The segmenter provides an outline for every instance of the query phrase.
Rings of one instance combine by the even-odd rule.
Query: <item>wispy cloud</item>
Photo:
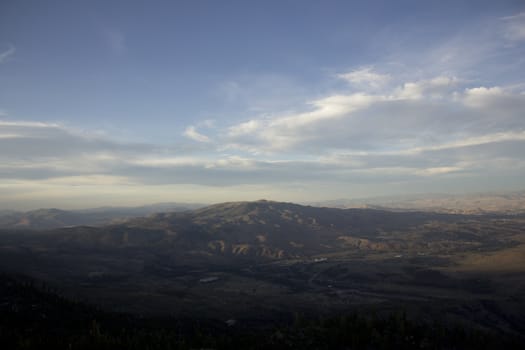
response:
[[[202,134],[197,131],[195,126],[188,126],[184,132],[183,135],[195,141],[202,142],[210,142],[210,140],[208,136]]]
[[[339,73],[338,77],[347,81],[352,84],[355,84],[359,86],[367,85],[375,88],[380,87],[387,83],[391,79],[390,75],[386,74],[380,74],[374,71],[372,67],[364,67],[352,71],[348,73],[340,74]]]
[[[16,48],[14,46],[10,45],[9,44],[9,48],[6,50],[0,53],[0,64],[7,62],[15,53],[16,52]]]
[[[393,95],[394,98],[402,100],[405,99],[410,99],[414,100],[424,98],[444,98],[453,86],[454,87],[458,82],[456,77],[438,76],[427,80],[422,80],[414,82],[409,82],[403,83],[401,87],[397,88]]]
[[[443,143],[497,132],[512,131],[525,126],[520,110],[525,107],[525,94],[500,87],[470,87],[456,77],[437,76],[432,78],[402,83],[377,93],[364,93],[336,94],[306,103],[310,107],[310,111],[288,114],[270,118],[256,118],[230,126],[227,130],[226,142],[233,148],[237,147],[258,154],[268,152],[297,151],[321,153],[331,149],[403,149]]]
[[[519,14],[502,18],[503,23],[504,21],[505,29],[504,34],[507,39],[513,41],[520,41],[525,40],[525,12],[518,13]]]

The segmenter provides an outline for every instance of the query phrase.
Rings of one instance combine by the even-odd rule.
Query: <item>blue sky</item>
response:
[[[262,198],[301,201],[427,192],[451,193],[525,189],[525,4],[521,1],[57,1],[6,1],[0,4],[0,208],[85,207],[100,205],[129,205],[167,201],[213,202]]]

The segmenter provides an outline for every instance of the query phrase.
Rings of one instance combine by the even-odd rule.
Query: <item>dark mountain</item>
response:
[[[394,230],[407,229],[411,226],[418,225],[433,219],[450,220],[450,216],[424,213],[396,213],[378,210],[321,208],[261,200],[256,202],[236,202],[219,204],[183,213],[156,214],[149,217],[130,220],[125,225],[129,228],[138,229],[145,228],[166,232],[177,246],[192,250],[204,251],[215,254],[228,254],[280,258],[284,257],[314,255],[343,249],[352,243],[366,245],[375,240],[379,245],[383,240],[378,237],[382,230]]]
[[[75,247],[85,249],[137,249],[159,253],[171,254],[176,253],[197,256],[233,256],[271,258],[289,258],[341,252],[349,249],[363,251],[398,251],[404,249],[427,251],[438,251],[446,246],[456,248],[475,240],[478,246],[488,242],[489,237],[481,233],[447,233],[446,225],[469,217],[455,215],[418,212],[395,212],[367,209],[348,209],[322,208],[262,200],[254,202],[237,202],[218,204],[190,211],[153,214],[147,217],[133,218],[121,223],[100,227],[73,227],[41,233],[37,236],[40,244],[44,244],[44,239],[54,245],[58,241],[61,247]],[[59,224],[72,225],[80,221],[76,214],[55,210],[35,211],[31,221],[36,224],[55,226]],[[434,230],[434,236],[427,236]]]

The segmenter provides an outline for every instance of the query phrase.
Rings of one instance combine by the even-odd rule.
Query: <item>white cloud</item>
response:
[[[349,117],[353,112],[363,109],[378,101],[385,100],[386,96],[374,95],[370,95],[363,93],[357,93],[348,95],[335,95],[312,101],[307,104],[312,108],[308,111],[271,118],[255,119],[232,126],[228,128],[229,143],[232,145],[240,145],[244,142],[248,147],[242,147],[240,148],[256,150],[249,145],[256,143],[261,143],[262,147],[257,151],[273,151],[282,150],[296,145],[306,140],[310,137],[312,132],[315,133],[315,127],[320,123],[331,122],[336,121],[341,118]]]
[[[290,115],[273,119],[268,124],[269,127],[280,130],[284,129],[291,130],[329,119],[337,119],[349,114],[357,110],[364,108],[377,101],[384,98],[380,96],[369,95],[362,93],[348,95],[335,95],[316,100],[309,103],[313,108],[313,110],[306,112]]]
[[[231,169],[235,169],[252,170],[256,169],[257,165],[257,161],[256,160],[238,156],[230,156],[225,158],[216,160],[216,161],[209,162],[204,166],[208,169],[218,168]]]
[[[4,63],[8,61],[10,57],[14,55],[16,51],[16,49],[14,46],[10,46],[6,51],[0,53],[0,64]]]
[[[42,122],[26,121],[3,120],[0,120],[0,127],[21,127],[26,128],[24,127],[45,128],[61,128],[61,125],[60,125],[56,123],[46,123]]]
[[[3,138],[20,138],[24,136],[20,134],[10,133],[0,133],[0,139]]]
[[[239,123],[241,124],[234,125],[229,127],[228,130],[228,135],[231,137],[235,137],[253,133],[258,131],[264,124],[263,121],[259,120],[248,120],[250,121]]]
[[[308,102],[309,111],[287,114],[270,118],[266,117],[253,119],[228,127],[226,143],[232,148],[258,153],[297,150],[304,146],[321,150],[331,144],[335,147],[351,147],[360,143],[381,146],[388,142],[390,138],[398,137],[398,146],[406,142],[418,143],[417,139],[426,135],[420,128],[425,129],[437,122],[433,118],[443,121],[443,116],[434,114],[449,113],[452,104],[457,104],[454,100],[454,91],[460,82],[456,77],[438,76],[430,79],[409,82],[380,93],[360,92],[348,94],[334,94]]]
[[[184,132],[183,135],[195,141],[202,142],[210,142],[210,141],[209,137],[198,132],[194,126],[188,126]]]
[[[430,176],[446,174],[457,172],[462,170],[462,168],[461,167],[451,166],[448,166],[444,167],[436,167],[421,169],[416,170],[415,173],[418,175],[426,176]]]
[[[351,72],[338,75],[339,78],[345,80],[350,83],[360,86],[363,85],[367,85],[374,88],[380,87],[384,85],[391,79],[390,75],[386,74],[380,74],[373,71],[372,67],[364,67],[356,70],[351,71]]]
[[[464,103],[471,107],[483,107],[492,102],[494,98],[498,98],[502,97],[506,95],[504,91],[501,87],[483,87],[469,88],[465,89],[464,98]]]
[[[420,147],[399,152],[408,154],[415,153],[420,153],[428,151],[445,150],[451,150],[451,149],[490,144],[508,141],[525,141],[525,131],[517,132],[510,131],[508,132],[500,133],[496,133],[478,136],[469,137],[462,139],[441,144],[432,146]]]
[[[205,164],[207,160],[193,157],[169,157],[160,157],[150,157],[134,159],[130,160],[130,163],[135,165],[151,167],[166,167],[189,166],[200,166]]]
[[[424,97],[431,98],[443,98],[446,94],[451,92],[451,88],[457,84],[458,80],[454,77],[439,76],[428,80],[423,80],[415,82],[409,82],[405,83],[395,91],[394,98],[401,99],[420,99]]]
[[[137,183],[124,176],[103,175],[95,174],[89,175],[80,175],[60,177],[56,177],[48,179],[40,182],[43,184],[51,185],[68,186],[102,186],[131,185],[136,185]]]

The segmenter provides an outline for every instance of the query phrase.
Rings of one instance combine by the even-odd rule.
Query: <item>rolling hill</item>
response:
[[[64,210],[53,208],[48,208],[33,210],[25,212],[13,211],[0,211],[0,229],[21,229],[44,230],[73,226],[89,225],[90,226],[100,226],[123,221],[129,218],[143,216],[162,211],[184,211],[193,209],[204,206],[199,204],[175,203],[163,203],[137,207],[105,207],[80,210]]]
[[[67,296],[81,298],[115,311],[223,319],[250,318],[274,319],[278,315],[299,312],[330,315],[357,308],[379,307],[383,310],[403,308],[414,317],[443,317],[445,322],[459,321],[513,333],[525,331],[525,298],[525,271],[519,262],[525,250],[525,217],[518,215],[460,215],[423,212],[395,212],[382,210],[322,208],[262,200],[254,202],[230,202],[182,212],[160,213],[99,227],[80,226],[38,231],[21,229],[0,231],[0,270],[27,275],[58,287]]]

